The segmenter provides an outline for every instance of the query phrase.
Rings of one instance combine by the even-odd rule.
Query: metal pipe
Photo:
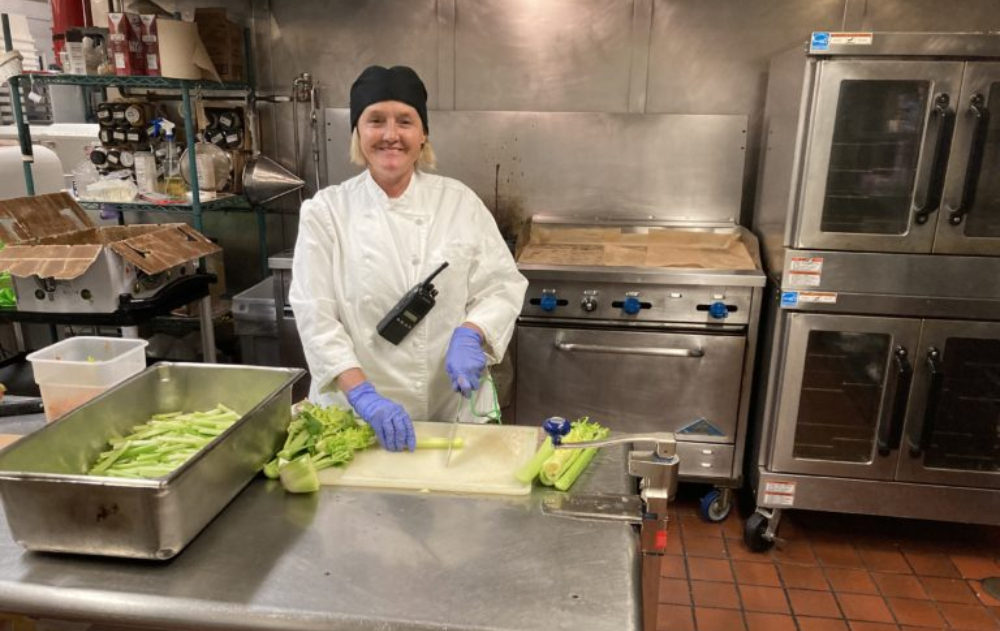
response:
[[[321,188],[320,174],[319,125],[318,117],[319,105],[318,86],[314,83],[310,90],[311,115],[312,137],[311,141],[314,167],[315,191],[319,191]]]
[[[188,83],[184,82],[182,86],[183,112],[185,127],[190,182],[192,209],[195,230],[203,233],[203,222],[197,168],[195,145],[195,129],[191,111],[191,101]],[[204,266],[204,259],[202,259],[202,269]]]
[[[35,190],[31,165],[34,161],[33,150],[29,127],[25,122],[21,107],[20,77],[15,76],[9,79],[10,88],[11,104],[18,133],[22,155],[22,164],[27,195],[34,196]],[[5,41],[5,52],[12,52],[12,37],[8,14],[4,12],[0,18],[2,22],[2,30]]]

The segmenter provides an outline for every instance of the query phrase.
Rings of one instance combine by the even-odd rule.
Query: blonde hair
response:
[[[437,165],[435,152],[428,138],[423,144],[415,166],[419,169],[428,171],[435,170]],[[350,161],[354,164],[362,167],[366,167],[368,163],[361,149],[359,133],[356,127],[352,133],[349,155]]]

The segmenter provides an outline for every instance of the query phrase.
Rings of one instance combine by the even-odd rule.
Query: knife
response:
[[[454,446],[454,442],[456,437],[458,425],[464,399],[460,393],[458,393],[458,404],[449,434],[449,440],[445,467],[450,467],[451,458]]]

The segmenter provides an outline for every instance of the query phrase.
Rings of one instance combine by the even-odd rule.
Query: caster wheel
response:
[[[701,498],[700,505],[700,514],[703,520],[709,522],[721,522],[725,520],[731,512],[732,504],[727,495],[717,489],[714,489]]]
[[[744,542],[748,549],[754,552],[765,552],[773,546],[773,542],[764,538],[768,523],[768,519],[759,513],[755,512],[747,520],[744,527]]]

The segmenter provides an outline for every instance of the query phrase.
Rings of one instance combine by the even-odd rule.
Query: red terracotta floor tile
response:
[[[692,598],[696,608],[706,607],[711,608],[740,609],[740,600],[734,584],[722,582],[691,581]]]
[[[800,631],[850,631],[847,622],[841,619],[825,618],[799,617],[797,619]]]
[[[863,594],[843,594],[837,593],[837,599],[846,618],[852,620],[892,623],[894,619],[884,599],[878,596]]]
[[[781,578],[785,587],[793,589],[826,590],[830,590],[830,587],[821,569],[807,566],[779,564],[777,567]]]
[[[816,561],[816,556],[812,547],[805,538],[786,541],[779,546],[777,546],[771,550],[770,555],[773,560],[778,563],[799,564],[815,565]]]
[[[729,560],[708,559],[706,558],[688,557],[687,560],[689,577],[693,580],[705,580],[710,581],[733,582],[734,580]]]
[[[967,579],[981,579],[992,576],[1000,576],[1000,566],[990,557],[978,555],[952,554],[950,556],[952,563],[956,566],[963,577]]]
[[[746,612],[745,615],[748,631],[797,631],[795,620],[792,616],[787,615],[751,612]]]
[[[921,581],[930,597],[935,601],[963,604],[977,604],[977,599],[967,581],[959,579],[930,577],[921,577]]]
[[[941,617],[935,604],[930,601],[895,598],[889,598],[887,601],[897,621],[902,624],[920,627],[929,627],[938,629],[945,628],[945,622]]]
[[[910,574],[912,570],[901,552],[895,549],[875,549],[868,547],[859,549],[859,553],[866,567],[872,571]]]
[[[794,612],[796,616],[806,616],[840,618],[841,612],[832,594],[828,592],[790,589],[786,590]]]
[[[882,595],[886,597],[892,597],[916,599],[928,599],[929,597],[916,576],[911,575],[895,574],[873,573],[872,578],[878,586]]]
[[[763,586],[739,585],[739,591],[743,609],[747,611],[786,614],[790,612],[785,592],[780,588]]]
[[[684,554],[688,556],[717,558],[722,559],[727,558],[726,547],[724,539],[720,537],[712,537],[689,535],[685,534],[683,543],[684,547]]]
[[[835,568],[827,567],[824,571],[833,591],[847,593],[879,594],[878,590],[870,575],[866,570],[845,568]]]
[[[695,615],[698,631],[745,631],[745,626],[742,613],[738,611],[723,609],[719,609],[695,607]]]
[[[772,557],[770,552],[754,552],[748,549],[741,539],[727,539],[726,540],[728,556],[733,560],[769,563],[773,561]]]
[[[659,582],[658,597],[659,604],[668,604],[689,606],[692,604],[689,583],[685,579],[661,578]]]
[[[994,631],[1000,627],[996,618],[986,607],[975,605],[969,605],[946,603],[937,603],[940,611],[951,627],[965,631]]]
[[[945,577],[959,577],[960,575],[957,569],[947,555],[936,553],[913,552],[905,551],[904,554],[915,574],[922,576]]]
[[[722,527],[717,523],[711,523],[703,521],[698,515],[681,515],[680,520],[681,530],[685,536],[706,536],[722,538]]]
[[[665,556],[661,558],[660,571],[661,578],[676,578],[687,579],[687,573],[685,559],[681,556]]]
[[[681,534],[677,529],[667,530],[667,544],[663,554],[673,556],[683,555],[684,549],[683,539]]]
[[[776,567],[770,563],[760,563],[737,561],[732,562],[733,570],[736,578],[736,582],[742,585],[758,585],[765,586],[780,587],[781,584]]]
[[[895,624],[887,623],[881,623],[861,621],[849,621],[848,623],[851,631],[898,631],[899,627]],[[927,631],[927,629],[923,629],[920,631]]]
[[[833,567],[844,567],[862,569],[866,566],[857,551],[849,544],[840,543],[836,544],[825,543],[812,546],[816,556],[824,566]]]
[[[742,540],[745,520],[740,516],[734,510],[726,520],[721,523],[723,536],[728,539],[737,539]]]
[[[983,604],[991,608],[1000,607],[1000,601],[984,591],[982,584],[982,581],[969,581],[970,586],[975,593],[979,600]]]
[[[692,611],[691,607],[671,605],[658,605],[656,626],[657,631],[695,631]]]

